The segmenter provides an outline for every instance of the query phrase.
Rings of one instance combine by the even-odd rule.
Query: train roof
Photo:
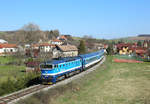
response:
[[[86,54],[80,55],[78,56],[85,58],[91,57],[99,54],[103,52],[103,50],[102,50],[95,52]]]
[[[101,50],[99,51],[87,54],[80,55],[75,57],[70,57],[62,58],[51,60],[49,60],[42,63],[49,64],[58,64],[66,62],[73,61],[79,59],[81,58],[79,57],[86,58],[91,57],[99,54],[104,52],[104,50]]]
[[[51,60],[46,61],[43,63],[50,64],[58,64],[66,62],[73,61],[81,58],[77,56],[78,57],[70,57],[62,58]]]

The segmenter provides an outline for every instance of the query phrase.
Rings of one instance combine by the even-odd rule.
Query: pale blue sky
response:
[[[44,30],[58,29],[62,34],[70,34],[74,36],[92,35],[93,37],[98,38],[108,38],[106,39],[114,38],[130,36],[134,36],[138,34],[150,34],[150,0],[1,0],[0,3],[0,31],[11,30],[16,30],[20,28],[25,24],[31,22],[35,23],[40,26],[41,29]]]

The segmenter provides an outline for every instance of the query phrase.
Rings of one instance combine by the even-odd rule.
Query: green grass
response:
[[[17,59],[11,56],[4,56],[6,57],[0,56],[0,64],[6,64],[12,62],[17,61]]]
[[[0,36],[1,35],[5,34],[5,32],[0,32]]]
[[[1,63],[0,68],[0,83],[7,80],[8,78],[12,79],[16,79],[14,78],[21,76],[25,74],[26,73],[22,71],[25,71],[25,66],[21,66],[11,65],[6,65],[13,62],[16,62],[18,60],[15,58],[10,56],[6,56],[6,57],[1,56],[0,59],[0,65]]]
[[[42,104],[40,103],[49,104],[150,104],[150,63],[114,63],[112,60],[113,56],[108,56],[106,62],[96,70],[89,74],[84,77],[85,78],[78,79],[64,86],[60,86],[54,89],[50,90],[46,92],[42,92],[34,95],[31,97],[21,101],[18,103],[27,104]]]
[[[81,37],[71,37],[75,40],[81,40]]]
[[[0,83],[4,82],[5,81],[9,78],[11,79],[15,79],[21,76],[24,76],[25,74],[25,66],[21,66],[9,65],[5,66],[7,65],[0,65]]]

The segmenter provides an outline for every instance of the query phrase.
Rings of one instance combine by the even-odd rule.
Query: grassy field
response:
[[[14,56],[0,56],[0,65],[4,65],[17,64],[23,64],[21,62],[22,60],[21,59]]]
[[[7,80],[8,78],[12,79],[16,79],[14,78],[24,75],[25,74],[24,70],[25,72],[25,66],[21,66],[11,65],[6,65],[12,62],[18,61],[17,60],[17,59],[13,57],[9,56],[5,57],[0,57],[0,65],[1,63],[0,68],[0,83]]]
[[[112,62],[112,56],[108,56],[106,62],[96,70],[89,74],[84,77],[85,78],[78,79],[64,86],[60,86],[54,89],[52,89],[46,92],[42,92],[37,94],[35,94],[31,97],[24,100],[19,101],[18,104],[150,104],[150,63],[116,63]]]
[[[0,64],[5,64],[11,62],[16,61],[16,59],[10,56],[6,56],[6,57],[1,56],[0,59]]]
[[[7,65],[1,65],[0,68],[0,83],[1,83],[7,80],[8,78],[13,79],[17,78],[26,74],[25,73],[24,70],[25,72],[25,67],[23,66],[19,66],[9,65],[5,66]]]

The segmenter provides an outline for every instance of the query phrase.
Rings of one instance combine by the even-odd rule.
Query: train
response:
[[[75,57],[69,57],[61,58],[53,60],[49,60],[44,62],[40,64],[41,78],[42,84],[54,84],[58,81],[64,79],[73,75],[81,72],[86,70],[90,67],[94,65],[102,60],[104,56],[104,50],[102,49],[100,50],[98,50],[98,51],[86,54],[79,55]]]

